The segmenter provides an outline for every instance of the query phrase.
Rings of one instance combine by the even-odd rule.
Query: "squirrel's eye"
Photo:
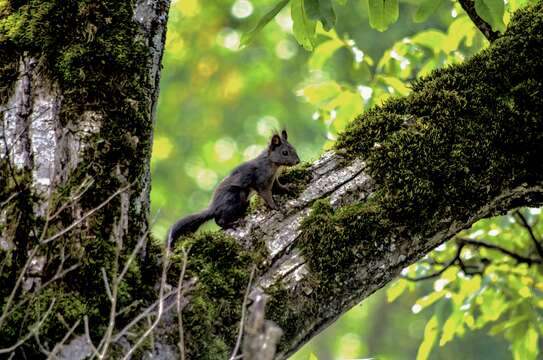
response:
[[[284,150],[283,152],[282,150],[282,155],[285,156],[289,155],[288,154],[288,151]]]

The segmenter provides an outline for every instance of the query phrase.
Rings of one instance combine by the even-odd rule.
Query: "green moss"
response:
[[[412,93],[405,98],[392,100],[358,117],[338,139],[337,149],[353,156],[361,156],[367,159],[371,176],[375,179],[379,189],[377,201],[391,220],[400,225],[408,225],[415,230],[431,230],[437,219],[456,218],[462,222],[491,198],[498,196],[503,191],[531,181],[542,173],[536,164],[542,153],[541,97],[536,95],[543,84],[537,75],[542,68],[539,58],[541,52],[542,4],[530,9],[525,9],[516,14],[507,32],[490,47],[463,64],[436,71],[414,83]],[[535,52],[527,54],[525,49]]]
[[[279,176],[279,181],[283,184],[289,187],[289,192],[293,195],[297,195],[301,193],[305,188],[311,179],[311,172],[308,170],[311,164],[306,162],[295,166],[286,168]]]
[[[284,331],[282,338],[291,338],[297,334],[296,332],[303,327],[303,323],[305,319],[310,319],[311,317],[300,316],[304,310],[313,308],[306,303],[305,304],[306,298],[302,301],[300,297],[294,298],[287,288],[286,289],[282,283],[277,283],[266,289],[266,293],[269,297],[266,307],[266,318],[275,322]]]
[[[186,275],[186,279],[196,276],[198,280],[197,289],[191,293],[191,301],[183,313],[184,328],[186,333],[185,342],[189,359],[207,359],[211,360],[227,358],[236,340],[241,314],[241,308],[245,290],[248,284],[251,264],[253,263],[253,254],[241,248],[235,239],[221,232],[208,232],[195,235],[178,242],[177,249],[172,260],[172,270],[170,278],[178,279],[183,260],[182,253],[179,249],[183,246],[190,247],[189,259]]]
[[[7,46],[0,46],[0,106],[6,103],[11,95],[15,82],[17,79],[18,61],[18,57],[17,53],[13,47]],[[5,171],[3,174],[7,174]]]
[[[313,291],[307,298],[307,308],[293,318],[282,317],[280,308],[274,310],[277,321],[294,337],[303,327],[304,318],[318,316],[323,301],[343,296],[355,268],[382,257],[393,248],[395,237],[423,238],[440,230],[452,222],[466,222],[479,210],[501,194],[518,186],[539,184],[543,178],[543,120],[543,97],[539,96],[543,83],[541,79],[543,48],[543,2],[533,7],[522,10],[515,15],[506,33],[489,48],[462,64],[435,71],[427,77],[414,81],[412,93],[404,98],[396,98],[357,117],[339,137],[335,149],[348,157],[362,157],[368,162],[367,170],[376,183],[376,192],[365,202],[333,210],[326,199],[315,202],[308,217],[303,222],[299,242],[311,271],[310,284]]]
[[[65,286],[59,283],[56,283],[37,293],[26,293],[22,299],[26,301],[20,306],[15,306],[12,310],[13,314],[9,317],[7,322],[1,331],[3,336],[1,343],[6,345],[15,343],[24,334],[34,327],[41,321],[40,336],[47,339],[50,343],[55,343],[61,340],[68,330],[75,322],[80,321],[84,314],[88,314],[92,311],[87,306],[88,301],[79,294],[71,291]],[[47,317],[44,318],[48,309],[50,309]],[[33,352],[30,348],[28,353],[32,354]]]

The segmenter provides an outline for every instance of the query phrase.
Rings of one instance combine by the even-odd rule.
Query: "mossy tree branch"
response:
[[[308,167],[292,170],[282,182],[296,182],[302,192],[294,198],[282,197],[281,212],[257,211],[249,216],[243,226],[228,232],[239,245],[230,245],[238,254],[261,252],[254,258],[260,267],[252,294],[256,297],[263,292],[270,296],[267,318],[274,320],[284,331],[277,358],[284,359],[347,310],[399,275],[400,271],[481,218],[502,214],[521,206],[541,206],[543,198],[543,98],[539,95],[543,84],[538,74],[543,70],[543,8],[541,4],[517,13],[504,35],[494,41],[489,48],[462,64],[447,67],[414,82],[411,94],[404,98],[394,98],[356,118],[338,140],[335,151],[328,153]],[[224,246],[224,234],[207,234],[190,241],[205,242],[208,253],[212,252],[208,247]],[[236,329],[235,323],[222,322],[222,326],[207,328],[210,334],[225,334]],[[214,282],[202,279],[202,292],[225,277],[217,269]],[[185,318],[202,318],[203,314],[189,307]],[[197,294],[198,299],[207,299],[209,306],[218,300],[207,294]],[[244,288],[241,281],[235,288],[239,299]],[[198,250],[193,247],[191,256],[201,259]],[[240,313],[240,300],[233,307]]]
[[[356,118],[337,142],[336,149],[309,166],[291,170],[282,181],[296,184],[299,192],[296,197],[280,196],[281,212],[256,209],[239,228],[230,231],[199,234],[178,244],[192,246],[187,265],[179,248],[167,278],[175,282],[186,269],[186,279],[196,279],[183,312],[183,335],[187,358],[225,359],[236,345],[243,298],[253,264],[258,266],[249,300],[269,296],[266,318],[275,321],[284,332],[276,358],[285,358],[341,314],[396,277],[401,270],[482,217],[499,214],[521,206],[543,205],[543,99],[540,95],[543,52],[543,4],[518,12],[504,35],[494,41],[489,48],[462,64],[447,67],[415,82],[410,96],[394,99]],[[29,229],[43,229],[43,216],[32,211],[44,203],[39,180],[47,177],[55,187],[53,201],[60,205],[89,174],[93,189],[50,225],[52,234],[101,202],[125,184],[134,184],[129,192],[88,221],[77,232],[63,238],[66,249],[85,250],[84,254],[68,253],[82,263],[80,271],[38,297],[46,305],[48,297],[58,297],[59,309],[71,309],[69,321],[97,324],[111,310],[101,282],[100,269],[110,274],[117,264],[112,234],[125,234],[127,250],[147,232],[150,141],[163,31],[167,2],[157,2],[151,12],[138,12],[150,2],[138,1],[134,6],[112,1],[104,7],[69,1],[71,7],[58,9],[55,2],[37,1],[7,11],[9,16],[1,20],[20,27],[2,37],[2,72],[13,84],[0,90],[1,104],[25,109],[29,98],[53,94],[48,116],[55,121],[42,123],[44,128],[36,131],[25,112],[14,113],[24,138],[43,130],[57,140],[59,168],[38,165],[51,160],[38,151],[35,158],[17,155],[29,151],[26,145],[15,146],[1,169],[15,168],[11,182],[0,177],[0,203],[10,205],[9,214],[19,214],[16,223],[1,224],[14,233],[15,247],[21,254],[36,240]],[[132,309],[134,299],[150,303],[157,267],[148,266],[148,261],[160,262],[153,253],[130,269],[123,284],[122,307]],[[146,349],[159,358],[175,358],[179,331],[173,306],[157,330],[159,335]],[[60,23],[75,27],[74,37],[57,36],[49,24]],[[34,69],[29,93],[17,76],[25,67]],[[0,342],[17,332],[17,317],[1,330],[9,332]],[[98,65],[104,54],[111,55],[115,71]],[[61,354],[81,345],[81,337],[74,338]],[[48,323],[43,335],[61,338]],[[136,41],[142,29],[148,36],[145,46]],[[125,337],[113,346],[127,353]],[[99,326],[91,326],[89,337],[99,337]],[[10,140],[19,136],[18,128],[8,128]],[[30,172],[22,165],[36,161]],[[113,8],[119,17],[108,17]],[[42,44],[49,50],[43,51],[34,44]],[[142,335],[147,328],[134,329]],[[81,327],[73,333],[83,334]]]

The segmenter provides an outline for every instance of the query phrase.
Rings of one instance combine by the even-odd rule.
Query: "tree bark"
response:
[[[100,338],[100,332],[109,336],[122,320],[114,317],[123,308],[150,298],[155,281],[156,254],[161,250],[149,242],[150,159],[169,0],[148,1],[138,0],[87,2],[74,1],[58,2],[54,1],[4,2],[0,6],[0,108],[1,112],[0,153],[0,253],[0,296],[3,300],[0,315],[0,348],[7,348],[25,337],[28,328],[41,323],[39,331],[43,344],[29,339],[12,350],[16,357],[52,356],[67,353],[69,358],[76,358],[75,354],[47,344],[59,344],[72,325],[76,324],[71,337],[83,333],[83,318],[89,325],[92,339]],[[89,339],[75,338],[74,343],[88,345],[79,349],[79,354],[90,354]],[[129,280],[121,279],[115,283],[137,247],[138,254],[124,274]],[[118,298],[113,300],[106,290],[107,283]],[[39,321],[50,303],[50,316]],[[104,344],[103,353],[107,353],[109,346]]]
[[[243,307],[249,305],[243,346],[238,347],[249,357],[256,343],[274,346],[283,332],[275,358],[284,359],[347,310],[396,277],[400,271],[481,218],[497,215],[520,206],[540,206],[543,202],[543,104],[540,96],[543,47],[543,4],[518,12],[506,33],[484,51],[463,64],[452,65],[415,82],[410,96],[393,99],[355,119],[338,141],[335,151],[327,153],[314,163],[288,172],[281,182],[290,182],[298,189],[297,196],[279,196],[280,211],[269,211],[258,206],[232,231],[198,234],[180,241],[167,274],[167,282],[178,287],[179,312],[175,306],[175,295],[165,296],[162,312],[151,306],[149,312],[159,323],[140,357],[177,358],[181,350],[189,358],[226,359],[235,347]],[[53,313],[72,310],[65,322],[78,325],[59,353],[68,354],[83,342],[86,355],[95,351],[89,340],[111,335],[113,350],[126,354],[150,326],[141,325],[134,329],[135,337],[120,330],[153,301],[160,267],[168,262],[151,243],[144,252],[141,239],[147,240],[150,144],[168,2],[137,2],[128,20],[138,28],[126,27],[127,18],[109,18],[107,8],[79,8],[75,13],[81,28],[74,36],[90,45],[46,41],[55,49],[41,52],[16,34],[0,38],[14,53],[2,60],[3,78],[12,79],[8,90],[1,89],[5,146],[2,155],[2,250],[14,259],[13,265],[2,264],[0,271],[12,271],[0,288],[13,289],[20,274],[30,285],[15,292],[15,300],[35,304],[38,313],[21,322],[27,326],[37,323],[50,305]],[[111,21],[133,39],[145,39],[134,55],[144,56],[143,68],[111,47],[99,48],[114,53],[114,70],[121,74],[111,82],[112,73],[100,65],[102,58],[84,50],[102,37],[109,39]],[[136,268],[118,282],[125,286],[116,306],[112,300],[117,276],[135,248],[138,252]],[[69,272],[48,291],[31,281],[53,279],[57,269],[66,270],[75,265],[80,273]],[[25,265],[29,250],[37,248],[42,267],[32,273]],[[41,337],[58,344],[62,339],[44,324]],[[17,310],[4,320],[17,334]],[[18,337],[12,334],[0,341],[0,348],[10,346]],[[126,309],[126,318],[117,319],[111,308]],[[84,338],[86,319],[98,325]],[[54,7],[37,13],[55,20]],[[27,343],[19,348],[37,352],[40,345]],[[38,244],[55,244],[54,250],[41,248]],[[96,291],[79,284],[85,278]],[[33,35],[36,31],[30,22],[25,30]],[[183,321],[175,321],[181,312]],[[256,265],[254,278],[249,275]]]

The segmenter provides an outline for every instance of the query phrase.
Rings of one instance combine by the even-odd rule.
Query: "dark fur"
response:
[[[251,191],[257,192],[265,201],[270,208],[279,209],[272,198],[272,188],[275,182],[278,187],[283,189],[287,188],[278,182],[277,177],[282,166],[291,166],[299,163],[299,158],[294,148],[287,142],[287,133],[283,130],[280,135],[273,135],[268,148],[255,158],[235,168],[219,185],[215,191],[212,201],[208,208],[199,213],[187,216],[178,221],[171,227],[168,237],[169,245],[173,245],[173,241],[182,235],[195,232],[203,223],[213,218],[221,228],[230,228],[234,222],[243,217],[249,205]]]

